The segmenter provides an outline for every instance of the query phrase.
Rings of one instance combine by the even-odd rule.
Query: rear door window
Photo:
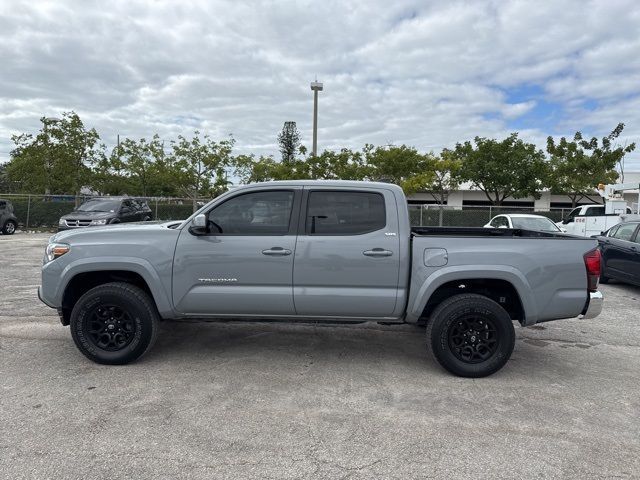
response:
[[[380,193],[348,191],[311,191],[309,195],[305,226],[306,233],[312,235],[359,235],[382,229],[386,226],[386,215],[384,198]]]

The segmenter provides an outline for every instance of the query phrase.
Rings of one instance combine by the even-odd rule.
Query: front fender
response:
[[[539,315],[532,289],[524,275],[516,268],[506,265],[467,265],[463,266],[453,266],[440,268],[432,273],[423,272],[427,275],[412,279],[406,321],[412,323],[417,322],[432,294],[441,286],[452,281],[479,279],[491,279],[508,281],[514,287],[520,298],[526,317],[523,321],[528,325],[536,323]]]
[[[54,304],[61,305],[63,296],[67,286],[73,277],[82,273],[113,270],[129,271],[138,274],[144,279],[148,286],[161,317],[169,317],[173,315],[173,310],[169,300],[170,294],[166,290],[162,281],[158,273],[149,261],[141,258],[133,257],[93,257],[89,258],[81,258],[74,261],[65,266],[61,272],[57,273],[59,279],[54,296]]]

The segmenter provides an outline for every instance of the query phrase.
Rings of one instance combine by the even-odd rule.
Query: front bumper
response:
[[[51,308],[57,308],[49,302],[43,298],[43,296],[41,292],[42,287],[40,285],[37,290],[38,298],[40,301],[46,305]]]
[[[597,317],[601,313],[603,304],[604,298],[601,292],[598,291],[594,292],[589,292],[589,299],[582,313],[578,318],[585,319],[589,319]]]

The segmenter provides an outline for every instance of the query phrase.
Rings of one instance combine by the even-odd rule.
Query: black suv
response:
[[[12,235],[16,230],[18,223],[17,218],[14,214],[13,207],[12,203],[8,200],[0,199],[0,230],[3,234],[8,235]]]
[[[71,213],[60,217],[58,231],[93,226],[100,226],[104,225],[128,222],[150,221],[153,217],[152,211],[145,200],[132,198],[96,198],[87,201]]]

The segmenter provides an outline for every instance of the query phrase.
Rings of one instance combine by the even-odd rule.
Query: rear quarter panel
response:
[[[548,320],[575,317],[581,313],[588,299],[586,269],[583,255],[597,246],[597,240],[574,238],[470,237],[435,236],[414,236],[412,246],[412,271],[407,316],[407,321],[414,322],[418,320],[431,294],[440,286],[450,281],[479,278],[501,279],[509,282],[517,289],[525,313],[524,324],[529,325]],[[427,248],[446,248],[448,259],[446,265],[439,267],[426,267],[423,254]]]

